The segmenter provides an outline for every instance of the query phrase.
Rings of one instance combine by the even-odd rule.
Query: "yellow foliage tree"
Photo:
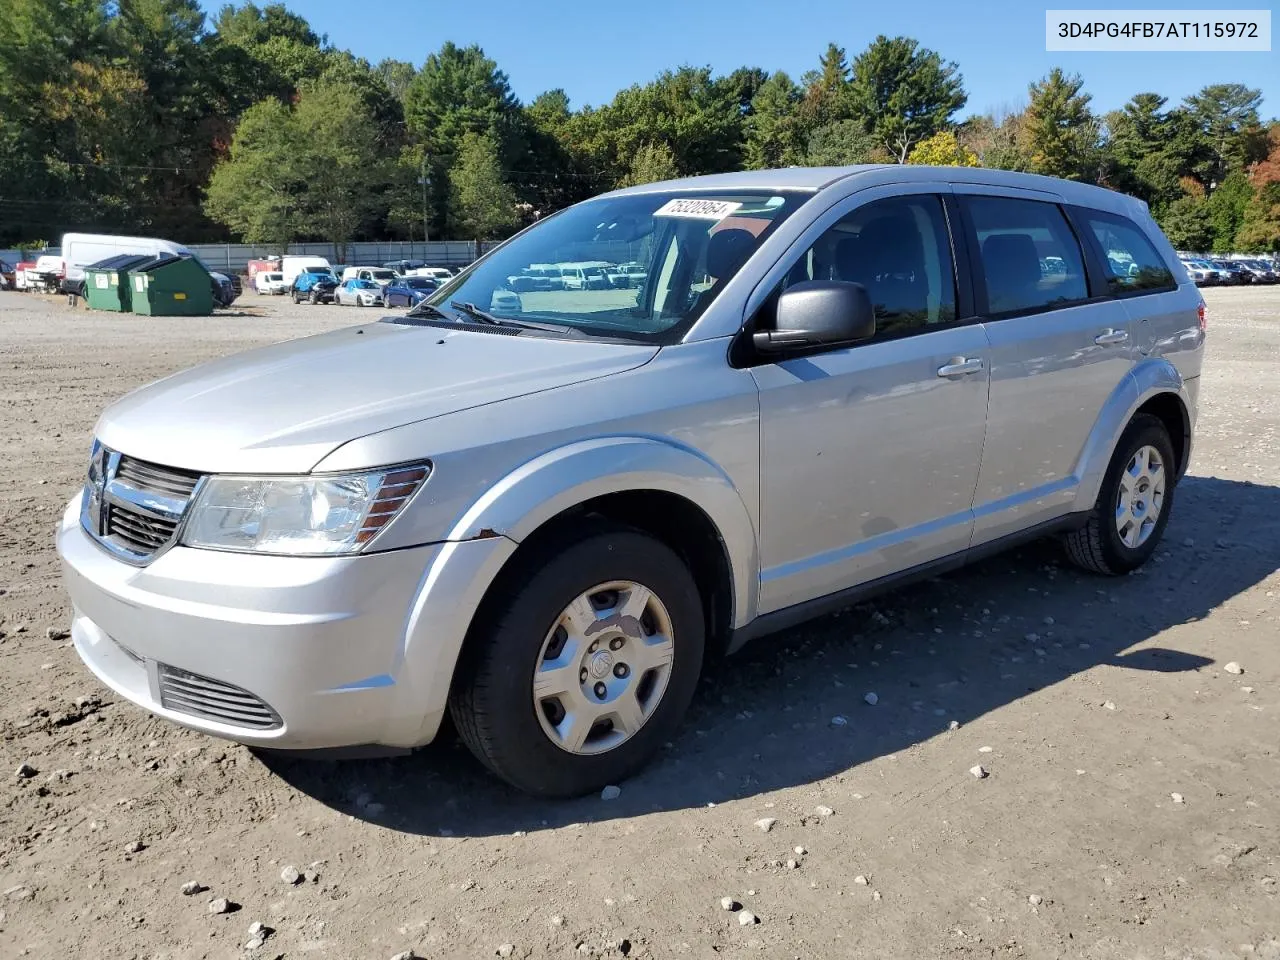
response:
[[[917,143],[906,159],[906,164],[941,166],[961,166],[976,167],[980,165],[977,154],[960,144],[952,131],[942,131]]]

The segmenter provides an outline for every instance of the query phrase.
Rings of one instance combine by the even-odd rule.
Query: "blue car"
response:
[[[329,273],[305,271],[298,274],[293,283],[290,292],[295,304],[305,301],[312,304],[332,303],[335,299],[335,290],[338,285],[336,277]]]
[[[402,306],[411,307],[425,299],[437,288],[437,282],[429,278],[416,276],[399,277],[387,286],[383,292],[385,303],[387,307]]]

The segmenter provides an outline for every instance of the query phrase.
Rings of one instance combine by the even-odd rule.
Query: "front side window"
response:
[[[1082,216],[1100,245],[1109,291],[1114,295],[1175,289],[1176,283],[1172,274],[1149,240],[1137,226],[1123,217],[1088,210],[1083,212]]]
[[[574,206],[537,224],[451,280],[426,301],[426,306],[449,312],[453,303],[469,303],[500,318],[546,322],[570,326],[591,334],[673,343],[689,329],[770,233],[805,200],[805,194],[767,191],[700,193],[665,191],[602,198]],[[612,284],[607,277],[621,263],[635,264],[647,278],[643,284]],[[518,282],[530,270],[552,279],[536,285]]]
[[[860,207],[831,227],[794,265],[782,282],[781,289],[808,280],[857,282],[866,288],[875,311],[877,338],[899,336],[956,320],[955,281],[949,236],[941,200],[937,195],[923,194],[879,200]]]
[[[969,196],[964,198],[976,235],[990,314],[1001,315],[1042,311],[1089,299],[1082,254],[1075,236],[1060,209],[1052,203],[1003,197]]]

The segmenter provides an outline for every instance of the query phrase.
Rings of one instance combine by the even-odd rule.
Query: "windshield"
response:
[[[428,290],[436,288],[434,282],[426,278],[412,277],[402,281],[402,285],[406,286],[413,289],[423,289]]]
[[[454,303],[472,304],[498,318],[551,322],[604,336],[619,336],[661,342],[675,342],[696,320],[761,243],[805,198],[804,194],[744,191],[708,193],[666,192],[606,197],[574,206],[537,224],[445,284],[427,303],[446,310]],[[609,275],[621,264],[633,265],[638,280],[614,282]],[[551,282],[534,285],[527,280],[532,276],[550,277]]]
[[[393,280],[396,278],[396,274],[392,270],[386,269],[378,269],[369,271],[370,276],[375,279],[382,280]]]

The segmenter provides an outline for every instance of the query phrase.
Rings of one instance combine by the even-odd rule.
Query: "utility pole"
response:
[[[422,208],[424,235],[424,243],[429,241],[428,224],[428,213],[427,190],[429,183],[429,178],[427,175],[427,156],[424,154],[422,162],[421,175],[417,180],[422,187]]]

